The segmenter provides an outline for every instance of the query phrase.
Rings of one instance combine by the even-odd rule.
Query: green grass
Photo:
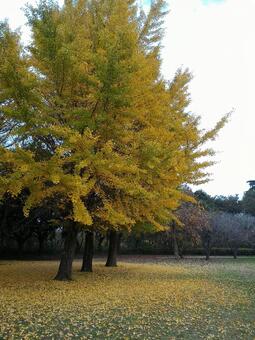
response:
[[[76,261],[74,267],[74,281],[69,283],[52,281],[57,268],[57,262],[11,262],[1,261],[0,266],[0,339],[148,339],[255,339],[255,258],[227,259],[214,259],[210,262],[195,259],[178,262],[162,257],[155,263],[147,262],[143,264],[133,258],[133,262],[122,260],[117,268],[105,268],[102,261],[96,261],[93,274],[79,273],[80,262]]]

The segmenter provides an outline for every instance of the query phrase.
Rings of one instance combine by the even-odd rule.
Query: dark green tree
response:
[[[245,213],[255,216],[255,187],[252,186],[249,190],[245,192],[243,198],[242,203],[242,207]]]

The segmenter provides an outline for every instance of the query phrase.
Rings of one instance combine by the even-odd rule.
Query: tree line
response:
[[[200,190],[193,193],[189,188],[189,195],[195,198],[197,202],[182,202],[176,211],[179,223],[169,221],[168,228],[163,231],[155,231],[150,224],[141,228],[137,227],[131,231],[125,230],[108,230],[104,231],[81,229],[77,236],[76,243],[76,253],[79,257],[83,253],[82,271],[92,271],[92,263],[94,252],[98,254],[108,253],[107,266],[117,266],[117,253],[136,254],[173,254],[177,260],[187,255],[198,254],[204,254],[206,259],[209,260],[211,253],[218,255],[232,255],[235,259],[239,254],[244,255],[253,255],[255,251],[255,209],[250,210],[251,202],[255,196],[255,191],[252,187],[244,195],[241,201],[238,196],[217,196],[213,197]],[[55,210],[49,211],[49,207],[45,208],[40,207],[33,211],[27,219],[23,217],[23,205],[20,200],[9,197],[0,205],[1,228],[0,226],[1,240],[0,249],[2,256],[17,256],[21,258],[26,254],[30,256],[54,256],[61,251],[65,235],[64,228],[55,223],[53,218]]]
[[[161,43],[164,32],[164,18],[167,13],[165,0],[152,1],[149,12],[145,13],[135,0],[65,0],[63,7],[53,0],[40,0],[36,6],[26,6],[26,13],[28,24],[31,30],[31,40],[25,47],[18,31],[12,31],[6,21],[0,24],[0,184],[1,210],[1,240],[6,230],[10,238],[16,240],[21,252],[24,243],[32,234],[36,235],[41,248],[52,227],[62,231],[64,243],[56,280],[70,280],[72,273],[72,264],[79,234],[86,230],[86,258],[91,264],[91,250],[93,246],[93,234],[109,234],[110,254],[115,255],[117,234],[150,231],[155,232],[169,230],[169,224],[181,224],[177,211],[182,202],[195,202],[194,197],[181,188],[188,184],[201,184],[208,180],[207,167],[212,164],[210,157],[214,155],[214,151],[206,147],[206,143],[215,138],[228,119],[227,114],[210,131],[200,129],[200,118],[189,111],[190,99],[188,85],[192,77],[188,70],[179,69],[171,81],[165,80],[161,73]],[[114,264],[110,257],[107,265]]]

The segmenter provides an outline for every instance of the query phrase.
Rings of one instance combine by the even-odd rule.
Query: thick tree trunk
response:
[[[177,240],[176,229],[175,225],[173,224],[172,230],[173,232],[173,239],[174,253],[175,259],[178,260],[180,259],[179,249]]]
[[[109,234],[109,241],[108,256],[106,264],[107,267],[116,267],[117,265],[117,258],[118,240],[118,235],[117,231],[113,230],[111,230]]]
[[[94,233],[90,231],[87,231],[86,234],[84,250],[82,267],[81,268],[81,272],[92,272],[92,264],[94,252]]]
[[[59,267],[58,272],[55,278],[55,280],[63,281],[67,281],[72,279],[72,266],[74,258],[77,241],[78,228],[76,226],[72,225],[69,227],[65,228],[64,233],[65,240],[64,241],[64,248],[62,253]]]

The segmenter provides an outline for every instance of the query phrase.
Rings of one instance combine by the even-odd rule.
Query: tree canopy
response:
[[[27,19],[32,32],[32,40],[29,46],[22,46],[19,33],[11,31],[6,21],[0,25],[0,56],[2,61],[0,68],[0,194],[9,193],[15,197],[26,190],[28,194],[24,204],[24,214],[28,215],[30,210],[51,198],[62,212],[63,221],[71,221],[87,228],[98,223],[108,228],[121,228],[130,229],[138,223],[151,223],[157,230],[164,229],[169,221],[175,217],[173,212],[188,196],[179,190],[183,183],[198,184],[207,180],[206,168],[212,163],[203,157],[212,155],[213,151],[203,146],[207,141],[213,139],[226,121],[226,116],[210,131],[203,132],[199,126],[199,118],[187,110],[190,100],[188,88],[191,77],[190,71],[179,69],[171,82],[165,80],[160,73],[160,51],[166,5],[164,0],[154,0],[147,16],[134,0],[66,0],[62,8],[52,0],[41,0],[36,7],[28,6],[26,10]]]

